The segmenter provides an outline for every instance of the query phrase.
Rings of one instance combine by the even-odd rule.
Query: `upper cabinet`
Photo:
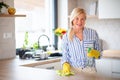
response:
[[[101,19],[115,19],[120,18],[120,0],[98,0],[98,17]]]
[[[119,19],[120,17],[120,8],[119,10],[120,4],[120,0],[77,0],[77,7],[78,7],[82,8],[86,10],[87,16],[93,18],[94,17],[98,17],[100,19]]]
[[[70,15],[70,14],[74,8],[79,7],[85,9],[86,13],[87,13],[87,17],[90,18],[97,17],[97,8],[98,2],[97,4],[98,0],[68,0],[68,15]]]
[[[87,17],[90,18],[97,17],[98,11],[98,0],[77,0],[77,6],[75,7],[79,7],[82,8],[86,10]]]

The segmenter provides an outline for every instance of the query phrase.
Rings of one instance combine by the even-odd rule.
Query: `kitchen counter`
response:
[[[102,57],[105,58],[111,58],[116,59],[120,59],[120,50],[104,50],[102,53]]]
[[[22,60],[18,58],[13,58],[15,59],[0,60],[0,80],[118,80],[120,79],[106,78],[101,76],[95,75],[86,74],[81,72],[82,73],[78,73],[73,76],[67,76],[69,77],[61,76],[57,75],[55,71],[55,70],[39,69],[38,68],[26,67],[23,65],[29,64],[32,66],[34,66],[30,64],[37,64],[40,63],[38,64],[42,63],[41,64],[45,62],[46,64],[46,62],[59,61],[60,59],[61,58],[56,58],[48,60],[43,61],[27,60]]]
[[[102,52],[102,56],[101,59],[96,59],[96,67],[98,74],[106,76],[111,77],[119,78],[119,80],[120,80],[120,54],[120,50],[105,50]]]

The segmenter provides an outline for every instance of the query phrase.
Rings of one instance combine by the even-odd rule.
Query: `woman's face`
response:
[[[85,14],[81,13],[83,14],[81,14],[75,18],[74,17],[72,24],[73,22],[73,29],[78,31],[83,29],[85,24]]]

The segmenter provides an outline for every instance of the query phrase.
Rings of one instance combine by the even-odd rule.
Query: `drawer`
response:
[[[112,77],[116,78],[120,78],[120,72],[112,72]]]
[[[112,66],[112,73],[116,73],[115,74],[119,73],[120,75],[120,59],[113,59],[111,64]]]

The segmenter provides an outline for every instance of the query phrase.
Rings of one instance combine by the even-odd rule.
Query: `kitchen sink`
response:
[[[63,55],[60,53],[53,53],[48,56],[50,57],[61,57]]]

